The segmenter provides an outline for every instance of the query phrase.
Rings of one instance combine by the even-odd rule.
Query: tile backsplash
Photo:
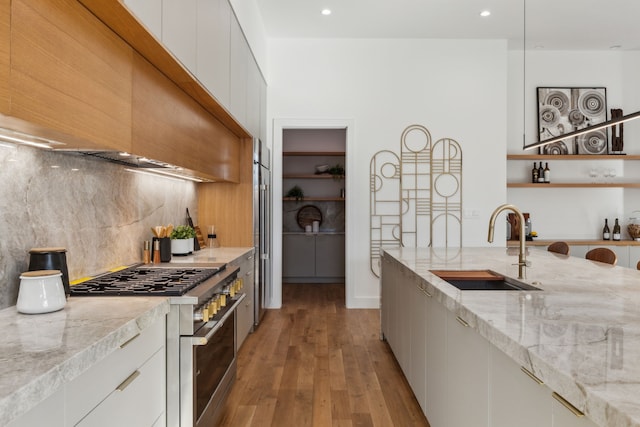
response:
[[[0,143],[0,199],[2,203],[0,210],[0,309],[16,304],[19,285],[19,275],[28,268],[29,249],[37,247],[63,247],[67,249],[66,257],[71,280],[98,273],[122,265],[141,262],[143,242],[152,238],[150,227],[157,225],[186,224],[186,207],[193,218],[197,218],[197,195],[195,183],[133,172],[122,166],[76,154],[54,152],[23,146]]]

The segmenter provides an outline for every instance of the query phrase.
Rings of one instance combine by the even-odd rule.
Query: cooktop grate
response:
[[[196,267],[192,268],[157,268],[141,266],[135,266],[119,271],[105,274],[72,286],[70,292],[72,296],[88,296],[109,295],[128,296],[126,295],[142,296],[146,295],[177,296],[184,294],[217,273],[222,269],[217,267],[205,268]]]

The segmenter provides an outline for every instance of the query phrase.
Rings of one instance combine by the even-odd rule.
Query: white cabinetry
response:
[[[64,390],[60,388],[50,396],[28,412],[11,422],[6,427],[30,427],[44,425],[48,427],[61,427],[65,425],[64,420]]]
[[[254,251],[251,252],[231,262],[229,265],[241,267],[237,277],[242,280],[243,284],[241,292],[246,295],[244,299],[236,310],[237,315],[236,338],[236,353],[248,335],[252,331],[254,323],[254,291],[255,287],[254,278]]]
[[[632,268],[637,268],[638,263],[640,262],[640,246],[633,246],[629,247],[629,267]]]
[[[503,352],[492,346],[490,352],[490,391],[491,398],[490,405],[491,427],[533,427],[550,426],[552,421],[551,392],[548,388],[525,373],[517,363]]]
[[[381,332],[391,348],[428,420],[431,427],[466,427],[470,426],[501,427],[595,427],[594,423],[579,413],[575,414],[569,409],[570,405],[547,387],[525,373],[516,362],[490,343],[465,321],[432,297],[431,287],[418,276],[396,261],[383,256],[381,274]]]
[[[162,0],[162,42],[188,70],[195,74],[196,67],[197,23],[198,10],[197,5],[197,0]]]
[[[165,349],[166,331],[164,318],[144,330],[138,336],[123,344],[112,353],[65,386],[65,398],[68,403],[65,407],[65,419],[67,425],[76,425],[82,421],[86,426],[95,425],[103,416],[110,421],[115,417],[122,422],[115,422],[110,425],[128,425],[151,426],[164,414],[166,399],[166,386],[165,382],[166,372]]]
[[[200,81],[222,105],[228,106],[230,99],[230,46],[232,11],[230,5],[227,0],[197,0],[198,15],[197,20],[197,67],[194,72]]]
[[[488,427],[488,363],[489,343],[463,320],[451,312],[447,311],[446,329],[447,333],[447,365],[446,369],[447,379],[446,399],[447,409],[447,426],[454,427]]]
[[[344,279],[345,273],[345,239],[344,234],[314,234],[297,233],[283,235],[283,282],[333,282]]]
[[[145,26],[158,40],[162,40],[162,0],[125,0],[124,2],[127,7]]]
[[[126,6],[175,57],[215,98],[220,104],[230,112],[239,123],[255,137],[266,139],[266,84],[264,80],[239,23],[228,0],[125,0]]]
[[[10,427],[30,427],[35,425],[60,426],[88,426],[92,427],[109,426],[165,426],[166,390],[166,358],[165,353],[166,329],[164,317],[115,350],[79,376],[61,387],[53,394],[27,413],[9,424]]]
[[[617,266],[632,268],[636,268],[636,264],[640,258],[635,257],[640,254],[640,247],[636,246],[607,245],[603,243],[604,244],[592,245],[570,245],[570,255],[575,256],[583,259],[589,250],[601,247],[606,247],[616,253],[617,259]]]
[[[231,21],[230,46],[230,100],[228,108],[231,113],[238,121],[246,126],[247,112],[247,87],[249,59],[250,51],[235,15]]]

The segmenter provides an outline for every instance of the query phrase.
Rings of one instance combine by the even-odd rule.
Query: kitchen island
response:
[[[384,250],[382,259],[381,322],[383,336],[389,343],[432,427],[466,425],[498,427],[503,425],[562,426],[640,426],[640,304],[640,271],[550,253],[543,249],[529,248],[527,258],[531,263],[523,281],[538,287],[539,291],[462,291],[436,276],[429,270],[491,270],[512,278],[517,276],[517,250],[510,248],[453,248],[447,249],[401,248]],[[544,385],[539,385],[521,372],[526,373]]]

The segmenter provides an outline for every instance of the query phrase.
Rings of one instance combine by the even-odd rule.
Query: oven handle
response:
[[[194,346],[201,346],[206,345],[213,336],[223,325],[229,317],[229,316],[233,315],[237,307],[240,303],[245,297],[245,294],[240,294],[238,298],[231,307],[224,315],[221,319],[217,321],[215,325],[203,336],[181,337],[181,340],[185,340],[190,342]]]

